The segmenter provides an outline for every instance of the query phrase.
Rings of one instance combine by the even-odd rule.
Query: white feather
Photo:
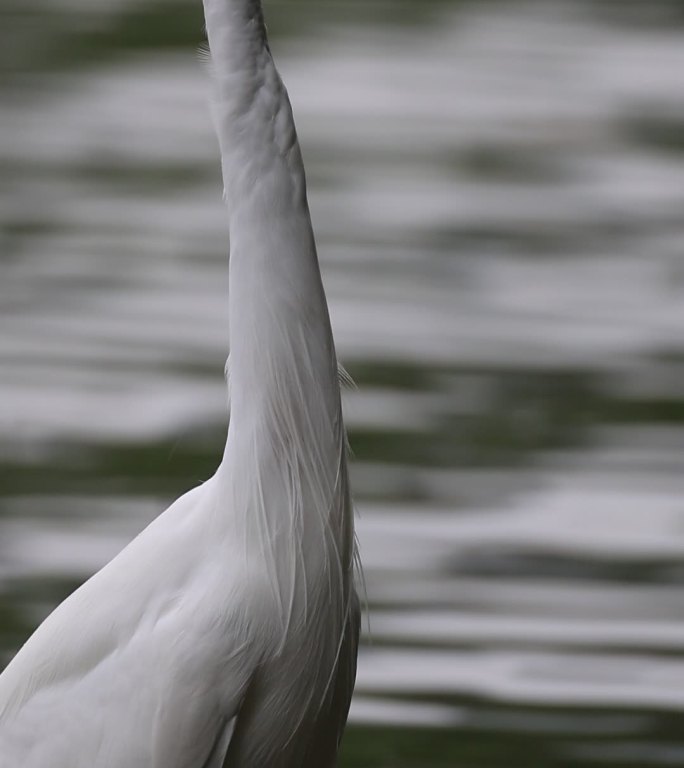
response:
[[[49,616],[0,676],[0,766],[4,768],[193,768],[332,767],[346,719],[355,673],[359,618],[353,581],[356,553],[336,357],[307,204],[304,171],[288,98],[272,60],[258,0],[204,0],[215,90],[214,110],[221,155],[230,237],[230,368],[226,367],[231,415],[223,461],[211,480],[182,497]]]

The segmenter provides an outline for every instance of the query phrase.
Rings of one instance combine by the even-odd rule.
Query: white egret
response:
[[[358,600],[354,588],[355,545],[335,352],[307,204],[304,172],[289,101],[271,57],[259,0],[203,0],[215,87],[215,117],[220,147],[230,234],[230,421],[223,459],[214,477],[177,500],[114,559],[59,606],[36,631],[0,676],[0,764],[1,768],[325,768],[334,766],[354,684],[359,622]]]

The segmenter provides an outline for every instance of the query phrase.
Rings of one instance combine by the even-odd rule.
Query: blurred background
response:
[[[346,0],[265,0],[274,51],[294,104],[309,178],[310,200],[340,356],[359,386],[344,395],[373,638],[361,649],[356,693],[342,761],[343,768],[555,768],[684,766],[684,2]],[[114,554],[177,495],[211,475],[221,453],[226,424],[223,366],[227,350],[227,242],[216,147],[209,115],[207,79],[195,51],[203,38],[200,0],[0,0],[0,669],[50,609]]]

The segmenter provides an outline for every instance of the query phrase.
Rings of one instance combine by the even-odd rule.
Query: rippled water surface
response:
[[[359,386],[344,395],[373,637],[362,649],[343,767],[684,766],[684,29],[681,3],[320,2],[267,1],[276,56],[293,100],[308,170],[311,205],[340,356]],[[220,455],[226,425],[223,365],[227,351],[227,238],[205,75],[194,50],[201,40],[201,3],[1,0],[0,19],[0,668],[53,606],[115,553],[174,497],[211,474]]]

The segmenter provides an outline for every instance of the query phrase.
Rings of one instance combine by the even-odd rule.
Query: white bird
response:
[[[176,501],[117,556],[61,604],[36,631],[0,676],[0,767],[9,768],[333,768],[354,685],[360,613],[354,583],[356,553],[336,357],[308,208],[303,167],[288,96],[272,61],[259,0],[203,0],[215,87],[215,119],[220,146],[230,237],[229,283],[230,419],[224,455],[214,476]]]

